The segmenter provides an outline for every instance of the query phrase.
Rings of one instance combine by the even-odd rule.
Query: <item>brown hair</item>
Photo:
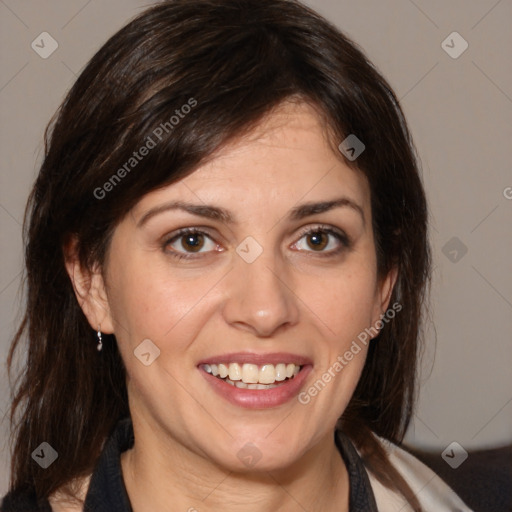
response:
[[[144,194],[183,178],[225,143],[248,132],[261,118],[287,99],[298,98],[313,105],[324,117],[334,150],[348,134],[355,134],[367,147],[355,162],[346,162],[368,176],[379,273],[384,276],[394,266],[399,272],[390,303],[399,302],[403,308],[371,344],[362,376],[341,423],[363,454],[370,469],[388,486],[400,490],[417,510],[419,506],[412,492],[386,459],[372,433],[400,443],[412,414],[422,305],[430,270],[426,203],[412,141],[398,101],[390,87],[355,44],[315,12],[293,0],[167,0],[147,10],[117,33],[97,52],[77,80],[47,130],[45,158],[30,197],[25,220],[27,300],[25,316],[11,346],[8,363],[12,371],[15,352],[23,337],[28,336],[28,353],[10,412],[14,439],[11,490],[35,489],[37,497],[46,497],[59,488],[92,471],[104,441],[119,419],[129,415],[124,368],[113,336],[104,336],[104,351],[98,356],[94,334],[76,299],[64,264],[63,247],[76,236],[80,261],[89,268],[104,261],[114,227]],[[29,455],[44,440],[60,453],[56,462],[43,471]],[[151,136],[156,146],[117,181],[112,178]],[[168,121],[185,104],[192,106],[176,123]],[[154,129],[168,127],[157,142]]]

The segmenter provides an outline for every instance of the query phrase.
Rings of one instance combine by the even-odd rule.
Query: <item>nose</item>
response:
[[[255,262],[248,263],[237,257],[233,269],[229,274],[228,295],[223,308],[223,315],[226,322],[230,325],[238,329],[249,332],[258,337],[269,337],[277,334],[277,332],[297,324],[299,317],[298,298],[293,291],[284,263],[279,263],[273,258],[266,255],[265,251]]]

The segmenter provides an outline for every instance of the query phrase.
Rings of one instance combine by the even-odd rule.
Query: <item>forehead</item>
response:
[[[327,127],[313,107],[305,103],[284,103],[269,114],[247,134],[222,147],[203,165],[180,181],[149,194],[140,201],[134,210],[141,211],[157,202],[175,198],[189,198],[208,203],[228,203],[234,208],[253,208],[261,211],[293,207],[294,203],[329,199],[343,194],[362,206],[366,210],[369,206],[369,188],[366,178],[362,172],[350,168],[344,161],[340,153],[333,150],[328,140]]]

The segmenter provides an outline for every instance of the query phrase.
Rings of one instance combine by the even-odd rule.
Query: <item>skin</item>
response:
[[[309,105],[285,103],[265,119],[251,134],[222,148],[214,158],[181,181],[145,195],[116,228],[103,272],[83,270],[70,250],[67,265],[79,301],[92,327],[115,335],[128,373],[127,382],[136,445],[122,455],[121,462],[126,487],[135,512],[160,510],[237,511],[348,510],[348,474],[332,437],[336,422],[345,409],[360,377],[367,351],[366,346],[305,406],[296,399],[274,408],[250,410],[232,404],[214,392],[197,367],[200,360],[220,354],[243,351],[257,353],[288,352],[309,357],[314,365],[301,390],[307,390],[349,347],[358,334],[375,323],[387,307],[396,273],[378,278],[368,184],[363,174],[349,168],[327,143],[324,127],[317,113]],[[172,209],[154,215],[139,225],[148,211],[175,200],[219,206],[229,211],[236,221],[232,224]],[[346,197],[357,207],[342,206],[295,221],[289,218],[290,209],[305,203],[331,200]],[[193,252],[175,236],[178,228],[195,227],[207,233],[199,252]],[[159,346],[160,356],[149,366],[144,366],[132,353],[145,338]],[[235,250],[248,235],[254,238],[264,250],[253,263],[246,263]],[[247,442],[256,445],[262,458],[250,469],[236,455]],[[332,235],[317,233],[320,226],[340,230],[350,239],[348,247]],[[173,259],[172,254],[188,252],[194,259]],[[310,227],[316,235],[302,234]]]

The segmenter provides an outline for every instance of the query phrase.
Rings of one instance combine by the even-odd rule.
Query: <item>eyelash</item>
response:
[[[302,239],[306,235],[322,233],[333,236],[342,245],[337,249],[331,250],[326,252],[322,251],[306,251],[321,257],[329,257],[334,256],[351,247],[351,242],[348,236],[342,231],[336,230],[328,226],[320,225],[311,228],[307,228],[299,233],[299,237],[296,243]],[[201,253],[194,254],[190,253],[181,253],[173,250],[171,251],[167,250],[168,245],[178,240],[182,237],[189,234],[201,234],[213,240],[209,233],[198,228],[185,228],[181,229],[171,237],[167,239],[163,242],[162,249],[169,255],[177,260],[187,259],[188,260],[199,258]]]
[[[305,251],[316,255],[314,256],[327,257],[336,256],[345,250],[351,248],[351,241],[348,236],[344,232],[325,225],[316,225],[318,226],[306,228],[299,233],[298,241],[307,235],[321,233],[331,235],[340,243],[340,247],[327,251]]]
[[[187,259],[189,260],[197,258],[199,256],[192,254],[182,253],[172,250],[170,251],[166,250],[167,246],[178,240],[182,237],[189,234],[199,234],[204,235],[211,239],[212,239],[208,232],[202,230],[198,228],[182,228],[176,233],[172,236],[164,241],[163,246],[163,250],[172,257],[177,260]]]

